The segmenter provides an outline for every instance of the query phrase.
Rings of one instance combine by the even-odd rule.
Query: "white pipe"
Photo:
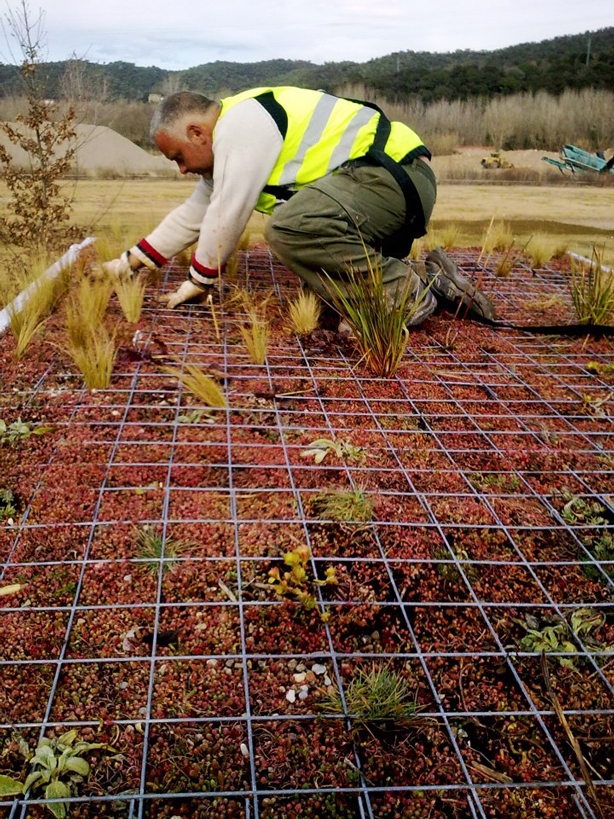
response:
[[[10,316],[11,312],[17,312],[21,311],[40,282],[45,278],[52,279],[56,278],[62,271],[69,267],[76,261],[81,250],[96,241],[94,237],[88,237],[79,244],[75,244],[71,245],[66,253],[36,279],[30,283],[26,289],[19,293],[7,307],[0,311],[0,335],[4,332],[10,324]]]
[[[592,260],[588,258],[576,253],[571,251],[567,251],[567,255],[568,255],[578,261],[589,264],[592,264]],[[605,265],[601,265],[601,270],[607,273],[611,273],[612,269]]]

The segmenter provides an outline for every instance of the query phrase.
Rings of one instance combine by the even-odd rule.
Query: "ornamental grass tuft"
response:
[[[578,263],[572,259],[571,270],[571,275],[569,284],[577,320],[579,324],[593,325],[606,324],[614,313],[614,271],[606,269],[603,263],[603,253],[593,248],[591,259],[589,263]]]
[[[417,703],[409,682],[393,670],[390,666],[373,664],[368,670],[359,668],[351,680],[344,688],[345,701],[348,714],[355,724],[367,727],[385,723],[401,724],[416,718],[420,708]],[[341,714],[345,713],[341,696],[338,688],[333,686],[318,703],[321,710],[333,714]]]
[[[301,290],[294,299],[290,302],[288,313],[292,328],[298,336],[302,336],[307,335],[317,328],[321,312],[321,301],[313,291]]]
[[[76,344],[69,338],[66,350],[82,374],[87,387],[91,389],[105,389],[109,386],[117,352],[115,333],[111,333],[102,325],[86,331]]]
[[[409,277],[399,288],[394,298],[387,292],[382,281],[381,270],[377,256],[372,258],[363,242],[368,271],[363,275],[352,268],[348,271],[347,286],[343,288],[326,273],[324,281],[330,305],[336,310],[350,327],[362,355],[361,360],[374,375],[386,378],[394,375],[401,363],[408,341],[409,333],[406,325],[421,304],[426,292],[424,289],[416,301],[413,297],[412,281]]]
[[[342,522],[367,522],[373,519],[373,503],[362,488],[354,488],[349,490],[341,489],[329,490],[317,495],[314,500],[314,511],[322,518]]]
[[[213,408],[225,408],[227,404],[223,392],[213,378],[205,373],[198,365],[192,364],[185,364],[183,369],[167,367],[163,369],[165,372],[177,378],[186,390],[187,390],[199,399],[205,406]]]
[[[136,323],[140,320],[145,291],[147,282],[146,278],[136,275],[118,277],[114,284],[114,288],[118,298],[124,316],[129,323]]]

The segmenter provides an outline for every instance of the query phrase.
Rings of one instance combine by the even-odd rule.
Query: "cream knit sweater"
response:
[[[154,231],[129,250],[145,264],[161,266],[171,257],[198,240],[190,271],[190,278],[199,283],[214,283],[244,230],[257,201],[275,165],[283,144],[283,137],[271,116],[256,99],[247,99],[234,106],[215,126],[212,146],[214,161],[212,179],[201,178],[191,196],[167,215]]]

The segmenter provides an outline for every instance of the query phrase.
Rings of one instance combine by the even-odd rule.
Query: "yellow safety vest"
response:
[[[277,200],[289,198],[291,192],[315,181],[348,161],[366,156],[374,144],[382,119],[389,125],[384,144],[378,147],[391,159],[398,163],[413,151],[430,155],[419,136],[403,123],[387,121],[379,109],[321,92],[293,87],[264,87],[249,90],[221,100],[221,118],[238,103],[248,99],[257,99],[272,116],[279,128],[284,140],[280,154],[255,208],[264,213],[272,213]]]

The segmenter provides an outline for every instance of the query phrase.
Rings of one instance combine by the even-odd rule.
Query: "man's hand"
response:
[[[130,255],[128,251],[125,251],[119,258],[103,263],[101,268],[108,274],[117,277],[124,275],[130,275],[137,269],[143,265],[138,258]]]
[[[165,303],[167,307],[172,309],[185,302],[200,296],[205,296],[212,291],[212,286],[206,285],[200,286],[189,280],[185,280],[177,290],[169,294],[165,294],[159,297],[160,302]]]

